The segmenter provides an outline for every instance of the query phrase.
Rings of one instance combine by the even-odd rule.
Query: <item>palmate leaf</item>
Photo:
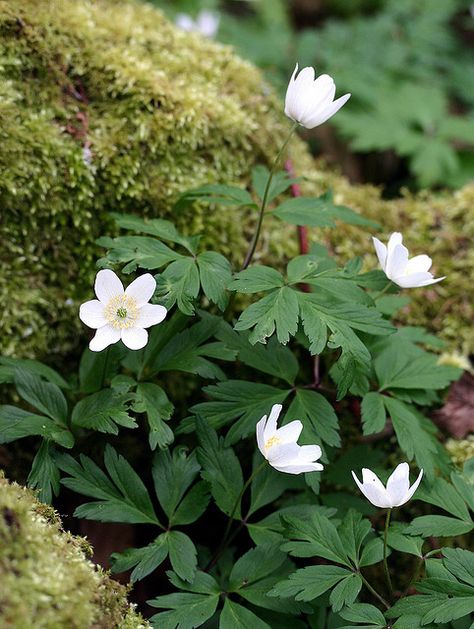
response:
[[[271,203],[274,199],[287,190],[291,185],[300,181],[298,178],[291,178],[286,171],[278,171],[274,173],[267,195],[267,204]],[[270,174],[268,168],[263,165],[257,165],[252,170],[252,182],[253,188],[257,196],[261,199],[263,199],[264,193]]]
[[[217,305],[221,311],[224,311],[228,303],[228,297],[227,288],[232,276],[232,270],[229,261],[222,255],[216,252],[209,251],[198,254],[197,261],[202,289],[205,295],[209,300]]]
[[[252,346],[249,342],[248,337],[248,333],[244,332],[238,333],[226,322],[221,320],[219,327],[215,335],[219,340],[223,341],[228,348],[237,352],[237,359],[247,365],[262,372],[276,377],[285,380],[288,384],[293,385],[299,370],[298,360],[289,348],[281,345],[275,337],[270,338],[266,345],[259,344]]]
[[[169,310],[176,304],[180,311],[189,316],[193,315],[195,311],[194,303],[199,293],[200,287],[199,269],[194,258],[188,257],[184,257],[169,264],[163,273],[156,277],[157,281],[157,294],[165,307]]]
[[[326,565],[317,565],[300,569],[290,575],[288,579],[276,584],[274,588],[270,591],[269,595],[277,597],[293,597],[298,601],[311,601],[322,595],[344,579],[354,576],[354,573],[346,568],[338,566]]]
[[[269,413],[273,404],[281,403],[289,396],[290,391],[264,384],[235,380],[228,380],[217,384],[204,387],[203,391],[210,397],[212,401],[199,403],[191,407],[190,411],[206,420],[209,425],[216,429],[226,425],[230,422],[234,422],[226,436],[226,444],[230,445],[254,432],[257,421],[264,415]],[[183,422],[180,432],[189,431],[190,427],[190,422]]]
[[[383,397],[379,392],[369,392],[362,398],[361,411],[363,426],[363,435],[369,435],[375,433],[381,432],[385,426],[386,422],[386,412]]]
[[[258,210],[258,208],[249,192],[241,188],[235,186],[220,184],[208,184],[187,191],[179,198],[174,207],[178,211],[196,201],[211,203],[224,206],[234,206],[238,207],[247,206]]]
[[[192,326],[176,334],[167,342],[155,350],[154,354],[149,354],[148,369],[151,375],[164,371],[181,371],[196,374],[204,378],[219,379],[225,379],[225,374],[219,366],[207,359],[214,358],[222,360],[233,360],[236,355],[235,351],[227,349],[223,343],[219,342],[206,343],[218,329],[220,318],[214,318],[204,318]]]
[[[84,455],[80,456],[79,462],[69,455],[59,455],[56,459],[58,467],[70,476],[61,479],[61,483],[77,493],[96,498],[98,502],[92,502],[81,505],[75,511],[74,516],[106,522],[145,523],[162,526],[156,516],[147,490],[140,478],[127,461],[108,444],[105,451],[104,461],[109,477],[88,457]]]
[[[180,253],[174,251],[166,245],[155,238],[144,236],[121,236],[116,238],[104,237],[99,238],[96,242],[99,246],[106,248],[107,252],[106,256],[98,261],[99,266],[104,267],[109,265],[124,264],[122,272],[127,274],[133,272],[138,268],[149,270],[157,270],[171,262],[179,260],[183,257]]]
[[[332,192],[329,191],[319,197],[306,197],[302,196],[289,199],[282,202],[272,213],[280,219],[288,223],[295,225],[317,227],[336,227],[336,220],[349,224],[373,227],[378,227],[378,223],[365,218],[349,208],[348,207],[334,204],[333,199]]]
[[[311,443],[324,441],[328,446],[340,446],[339,428],[339,424],[337,416],[331,404],[318,392],[305,389],[297,389],[293,400],[285,416],[285,423],[294,419],[299,419],[304,423],[303,436]]]
[[[15,370],[14,379],[15,385],[18,393],[24,400],[49,417],[59,425],[66,427],[67,423],[68,411],[67,402],[60,388],[55,384],[51,382],[46,382],[37,374],[24,369],[19,368]]]
[[[372,605],[361,603],[353,604],[339,612],[340,615],[343,619],[353,623],[359,623],[356,625],[362,629],[385,629],[386,625],[385,619],[381,611]],[[342,629],[348,629],[346,626]]]
[[[269,625],[261,619],[254,613],[250,610],[235,602],[228,598],[226,598],[220,617],[219,629],[271,629]]]
[[[131,548],[119,553],[113,553],[111,557],[112,573],[119,573],[127,571],[133,568],[129,579],[133,583],[144,578],[153,572],[157,567],[163,563],[168,555],[168,547],[166,534],[163,533],[152,542],[145,547],[139,548]]]
[[[63,389],[68,389],[69,387],[68,383],[64,380],[60,374],[50,367],[38,361],[31,359],[21,359],[6,357],[0,357],[0,383],[14,382],[15,371],[18,369],[32,373],[43,378],[49,382],[54,384]]]
[[[74,436],[67,428],[58,424],[48,417],[32,413],[11,405],[2,405],[0,408],[0,443],[8,443],[29,436],[36,435],[53,441],[66,448],[71,448],[74,444]]]
[[[148,219],[129,214],[120,214],[113,212],[109,215],[114,219],[117,226],[125,230],[148,234],[154,236],[158,239],[172,242],[182,246],[191,254],[195,254],[197,245],[199,241],[199,237],[193,236],[185,236],[179,233],[174,224],[170,221],[158,218]]]
[[[113,389],[105,389],[84,398],[77,403],[73,410],[71,420],[72,424],[110,434],[118,434],[119,430],[119,426],[130,428],[137,428],[137,423],[128,413],[128,403],[131,397],[127,393],[121,394]]]
[[[169,610],[154,615],[150,620],[153,626],[159,629],[193,629],[200,626],[213,616],[217,608],[221,592],[219,585],[212,576],[204,572],[197,571],[192,582],[187,583],[171,572],[167,573],[171,582],[176,588],[184,591],[158,597],[146,602],[153,607]]]

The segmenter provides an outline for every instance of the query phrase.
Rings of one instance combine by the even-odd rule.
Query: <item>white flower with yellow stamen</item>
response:
[[[297,420],[293,421],[277,430],[277,421],[283,406],[275,403],[272,407],[269,417],[263,416],[256,426],[256,433],[258,448],[270,465],[279,471],[291,474],[297,474],[323,470],[323,465],[316,462],[322,455],[321,448],[317,445],[308,445],[300,446],[296,443],[303,429],[302,421]]]
[[[120,340],[130,349],[135,350],[143,348],[148,340],[147,328],[162,322],[166,318],[167,310],[164,306],[148,304],[156,288],[156,282],[152,275],[148,273],[137,278],[124,290],[122,283],[113,271],[106,269],[98,272],[94,288],[97,298],[86,302],[80,306],[79,317],[87,326],[97,330],[88,347],[93,351],[100,351]]]

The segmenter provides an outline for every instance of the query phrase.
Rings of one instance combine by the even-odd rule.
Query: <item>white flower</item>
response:
[[[306,67],[301,70],[297,77],[298,65],[297,63],[295,69],[288,86],[285,101],[285,114],[291,119],[308,129],[321,125],[334,115],[350,98],[351,94],[347,94],[334,101],[336,88],[333,78],[326,74],[320,75],[315,81],[315,70],[311,67]]]
[[[258,448],[270,465],[279,471],[291,474],[299,474],[305,472],[322,471],[323,465],[315,462],[321,457],[322,451],[318,445],[308,445],[300,446],[296,443],[301,433],[303,426],[301,421],[297,420],[277,429],[277,421],[283,406],[275,403],[272,407],[269,417],[263,416],[256,426],[256,433]]]
[[[446,277],[434,278],[433,274],[429,272],[432,262],[431,258],[426,255],[419,255],[409,260],[408,257],[409,253],[406,247],[402,243],[403,238],[401,233],[396,232],[391,234],[387,246],[373,236],[374,245],[381,266],[388,279],[403,288],[421,287],[436,283],[444,279]]]
[[[207,10],[202,10],[194,21],[190,15],[182,13],[178,14],[175,21],[176,25],[188,32],[196,32],[208,38],[213,38],[217,33],[219,26],[220,18],[218,14]]]
[[[87,301],[80,306],[79,318],[88,326],[97,330],[88,347],[93,351],[100,351],[121,339],[129,349],[136,350],[143,348],[148,340],[147,328],[163,321],[167,313],[167,309],[163,306],[148,303],[154,293],[157,283],[151,274],[145,274],[135,279],[124,292],[123,284],[113,271],[106,269],[98,272],[96,277],[94,290],[98,299]]]
[[[352,471],[353,478],[361,491],[370,502],[377,507],[384,508],[391,508],[401,506],[410,500],[420,483],[423,475],[423,470],[421,470],[414,484],[410,487],[409,478],[409,464],[405,462],[398,465],[387,481],[387,486],[385,487],[375,473],[368,469],[362,468],[362,474],[363,482],[361,483],[354,472]]]

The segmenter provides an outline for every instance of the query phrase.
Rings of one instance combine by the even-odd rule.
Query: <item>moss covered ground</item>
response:
[[[0,477],[0,627],[7,629],[145,629],[151,627],[126,600],[126,588],[115,581],[89,560],[90,548],[86,540],[72,535],[62,529],[59,517],[51,507],[39,503],[31,491]]]

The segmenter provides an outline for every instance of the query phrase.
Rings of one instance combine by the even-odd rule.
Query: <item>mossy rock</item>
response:
[[[2,142],[0,192],[0,228],[2,273],[0,277],[1,327],[0,351],[9,355],[42,357],[66,354],[78,341],[81,328],[77,313],[78,303],[90,297],[96,259],[103,253],[94,243],[98,236],[113,234],[109,211],[129,212],[172,219],[183,231],[205,233],[207,242],[240,263],[254,223],[254,215],[234,210],[196,207],[173,214],[172,203],[184,189],[211,182],[247,184],[254,164],[270,162],[289,127],[280,103],[255,67],[237,57],[232,49],[179,30],[150,5],[112,0],[23,0],[19,4],[0,0],[0,138]],[[296,174],[306,177],[305,192],[323,193],[330,183],[338,198],[379,220],[387,230],[402,227],[409,232],[409,246],[435,255],[437,269],[449,276],[433,306],[420,300],[407,316],[418,323],[431,322],[433,307],[444,311],[433,327],[442,328],[449,317],[448,339],[467,340],[471,311],[458,297],[466,293],[464,241],[467,235],[459,214],[469,210],[472,191],[453,196],[421,196],[385,203],[373,187],[350,187],[344,179],[315,164],[302,141],[295,139],[289,148]],[[269,221],[259,253],[271,264],[296,251],[296,242],[280,224]],[[341,227],[328,236],[341,253],[364,252],[372,250],[366,232]],[[436,221],[446,208],[456,214],[453,225],[446,221],[441,232]]]
[[[33,492],[0,476],[0,626],[12,629],[24,629],[32,627],[38,629],[150,629],[150,624],[142,618],[128,602],[126,596],[127,590],[89,560],[90,548],[86,540],[72,535],[62,529],[60,519],[54,509],[37,501]]]

